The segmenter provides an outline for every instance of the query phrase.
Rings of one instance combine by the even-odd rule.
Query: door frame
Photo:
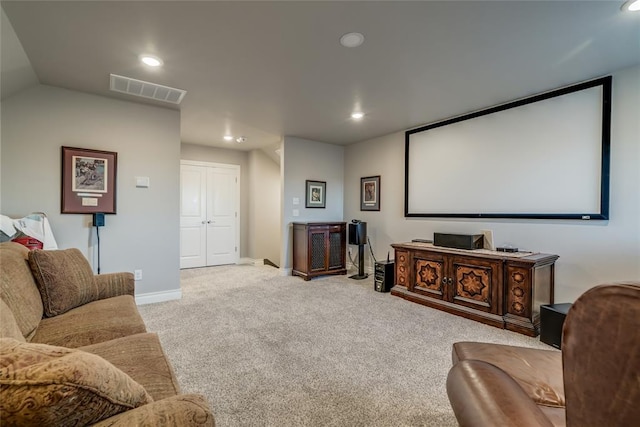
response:
[[[240,209],[241,203],[241,165],[202,161],[187,160],[180,159],[180,166],[185,165],[194,166],[211,167],[231,169],[235,170],[237,174],[238,193],[237,195],[235,208],[237,213],[236,222],[236,232],[235,239],[238,250],[237,251],[237,264],[240,263],[241,255],[241,241],[240,237],[241,219],[242,214]]]

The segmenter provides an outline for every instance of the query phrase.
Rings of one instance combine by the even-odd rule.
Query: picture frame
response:
[[[324,181],[306,180],[305,205],[306,208],[326,208],[326,182]]]
[[[379,174],[378,176],[361,177],[360,196],[361,203],[360,210],[363,211],[380,211],[380,182],[381,178]]]
[[[61,214],[90,214],[95,213],[116,214],[116,191],[117,153],[113,152],[63,146],[61,152],[62,156],[61,177]]]

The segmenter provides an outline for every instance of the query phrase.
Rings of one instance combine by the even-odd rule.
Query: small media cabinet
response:
[[[313,222],[311,223],[293,223],[293,265],[292,274],[303,277],[306,281],[319,275],[338,274],[346,274],[345,254],[346,250],[346,222],[329,222],[325,223]]]
[[[536,337],[540,328],[540,305],[553,304],[554,286],[554,267],[557,255],[524,252],[506,253],[483,249],[467,250],[438,247],[428,243],[412,243],[391,244],[395,251],[395,281],[391,293],[404,299],[497,327]]]

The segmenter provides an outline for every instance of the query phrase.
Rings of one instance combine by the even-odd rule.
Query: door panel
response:
[[[310,271],[323,271],[327,269],[327,248],[325,243],[326,239],[325,231],[310,232],[310,239],[309,244],[310,246],[309,251],[311,255]]]
[[[180,184],[180,267],[184,268],[197,267],[206,265],[206,230],[205,226],[206,220],[206,169],[202,167],[186,165],[181,165]]]
[[[207,265],[216,265],[237,263],[239,259],[237,248],[237,196],[238,192],[237,173],[236,169],[224,168],[210,168],[207,172],[207,214]]]

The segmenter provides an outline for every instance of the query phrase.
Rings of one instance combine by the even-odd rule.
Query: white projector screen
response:
[[[408,131],[405,136],[405,217],[537,218],[560,219],[608,219],[609,195],[609,167],[611,88],[612,77],[607,77],[556,90]]]

